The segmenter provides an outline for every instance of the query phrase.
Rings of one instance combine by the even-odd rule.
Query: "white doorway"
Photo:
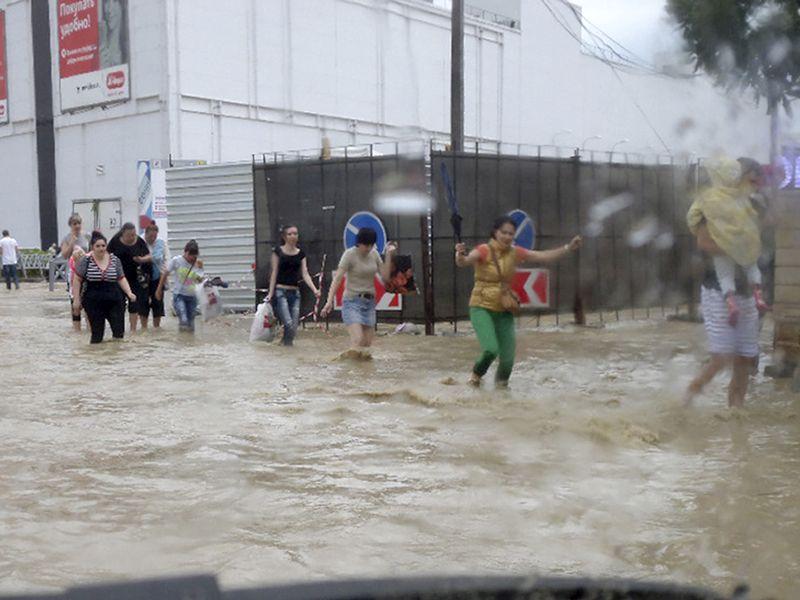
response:
[[[121,198],[104,198],[102,199],[81,199],[73,200],[72,206],[73,212],[79,214],[83,221],[83,231],[89,234],[97,229],[109,239],[118,232],[122,224]]]

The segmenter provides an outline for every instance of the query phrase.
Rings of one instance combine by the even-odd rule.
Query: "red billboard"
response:
[[[126,100],[130,97],[128,54],[128,11],[127,0],[57,0],[57,12],[61,107],[63,111]]]
[[[0,125],[9,123],[8,108],[8,77],[6,45],[6,34],[5,11],[0,10]]]

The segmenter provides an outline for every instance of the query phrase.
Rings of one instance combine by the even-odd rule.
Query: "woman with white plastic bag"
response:
[[[201,282],[205,280],[205,275],[202,268],[203,264],[199,257],[199,246],[195,240],[191,240],[185,245],[183,256],[176,256],[171,259],[162,273],[155,295],[157,300],[162,301],[164,288],[170,274],[175,274],[176,280],[172,288],[173,300],[173,307],[179,319],[179,331],[194,333],[195,327],[195,313],[198,303],[197,288]]]
[[[261,341],[270,342],[274,339],[277,322],[274,313],[273,308],[270,302],[265,300],[257,308],[250,332],[250,342]]]
[[[266,300],[274,303],[274,309],[284,328],[284,333],[282,342],[284,346],[292,346],[299,326],[300,318],[299,314],[301,301],[300,282],[304,281],[318,300],[321,294],[308,271],[306,253],[298,246],[299,236],[299,229],[293,225],[284,225],[280,230],[281,243],[275,247],[271,259],[271,269],[268,294]]]

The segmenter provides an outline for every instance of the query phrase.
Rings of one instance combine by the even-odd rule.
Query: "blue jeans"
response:
[[[173,299],[173,306],[179,319],[179,328],[183,331],[194,331],[194,325],[195,315],[198,303],[196,296],[191,296],[174,294]]]
[[[277,315],[284,327],[283,344],[288,346],[292,345],[299,325],[299,320],[300,302],[301,298],[299,290],[294,290],[277,288],[275,294],[275,308]]]
[[[17,270],[17,265],[3,265],[2,270],[5,280],[7,288],[10,290],[12,281],[13,281],[17,289],[19,289],[19,280]]]

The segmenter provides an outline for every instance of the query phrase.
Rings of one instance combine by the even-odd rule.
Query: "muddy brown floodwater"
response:
[[[462,385],[478,347],[473,336],[379,336],[371,364],[332,360],[347,343],[343,332],[304,331],[293,350],[248,343],[249,318],[231,315],[205,325],[194,340],[178,336],[173,318],[163,330],[89,348],[87,336],[71,333],[63,290],[51,293],[38,283],[13,294],[0,289],[0,345],[3,363],[0,414],[0,593],[34,591],[102,580],[204,572],[216,573],[225,587],[326,578],[423,574],[529,573],[626,577],[699,584],[727,593],[739,582],[750,581],[755,597],[798,598],[800,588],[800,405],[785,383],[756,376],[745,410],[728,411],[722,378],[688,411],[680,406],[680,394],[704,353],[701,326],[656,320],[615,324],[602,329],[520,329],[517,364],[510,391],[474,390]]]

